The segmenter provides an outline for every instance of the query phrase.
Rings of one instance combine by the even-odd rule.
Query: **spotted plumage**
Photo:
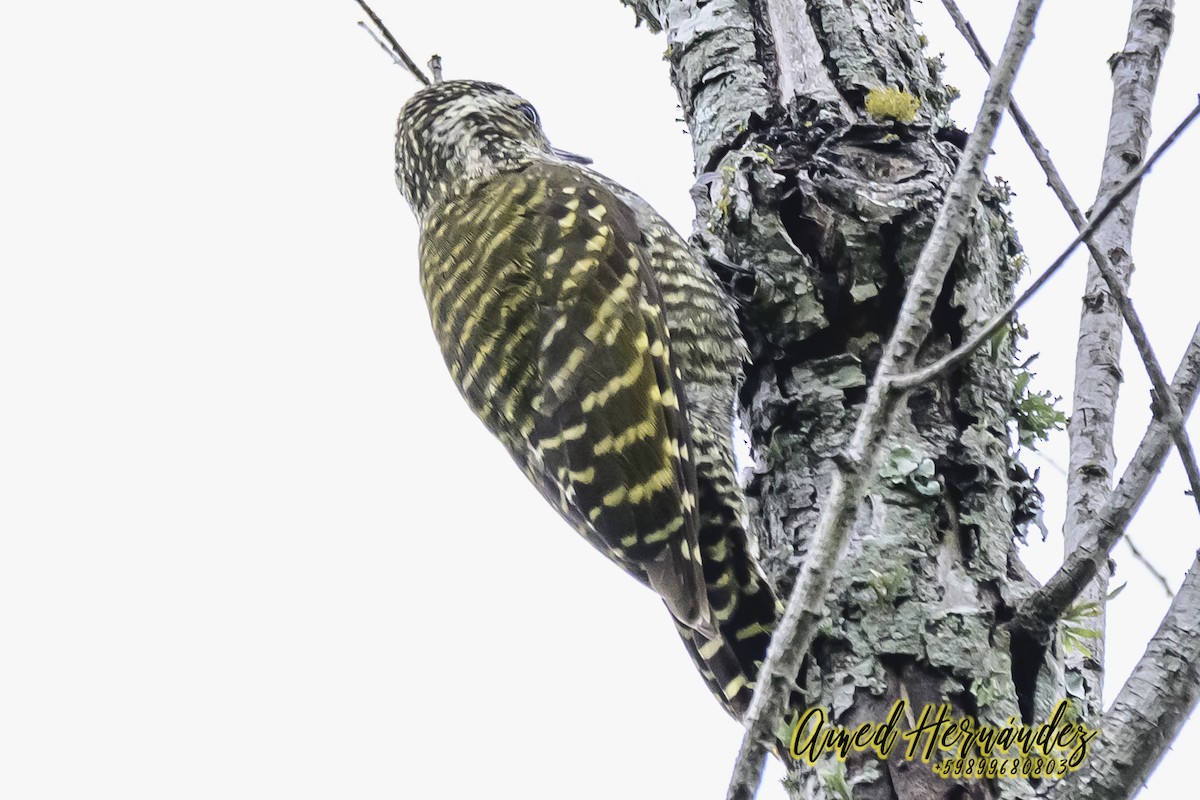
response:
[[[663,598],[692,657],[716,696],[738,718],[744,713],[779,607],[753,556],[742,524],[743,500],[735,478],[731,443],[735,383],[745,351],[730,304],[715,280],[666,222],[640,198],[550,146],[532,106],[500,85],[456,80],[423,89],[404,105],[397,132],[397,183],[420,222],[420,277],[438,344],[462,396],[552,506],[595,547]]]

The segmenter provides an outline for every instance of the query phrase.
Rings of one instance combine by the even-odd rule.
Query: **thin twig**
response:
[[[1200,114],[1199,102],[1143,165],[1114,193],[1068,246],[1024,292],[991,320],[964,344],[929,365],[888,378],[889,385],[897,389],[907,389],[926,383],[962,362],[997,332],[1021,306],[1039,291],[1085,240],[1120,204],[1150,170],[1162,155],[1174,145],[1176,141],[1187,128]]]
[[[1048,183],[1060,200],[1077,229],[1082,227],[1086,222],[1084,215],[1071,196],[1057,169],[1050,158],[1049,152],[1033,130],[1024,114],[1014,99],[1010,98],[1009,111],[1012,118],[1019,128],[1036,159],[1046,175]],[[977,59],[989,73],[994,64],[974,30],[957,5],[953,0],[942,0],[958,31],[966,39]]]
[[[1132,537],[1128,535],[1122,538],[1135,560],[1139,562],[1162,587],[1168,598],[1174,597],[1174,591],[1166,577],[1156,568],[1134,543]]]
[[[1171,446],[1170,432],[1162,419],[1154,418],[1121,478],[1103,506],[1091,520],[1082,534],[1080,546],[1071,552],[1050,580],[1022,602],[1008,626],[1042,639],[1093,577],[1121,536],[1158,474]],[[1197,326],[1172,383],[1172,390],[1185,411],[1193,406],[1200,383],[1200,326]]]
[[[372,10],[364,0],[354,0],[368,16],[387,42],[386,46],[365,23],[360,22],[359,25],[369,32],[379,45],[392,56],[393,61],[404,66],[422,83],[427,86],[431,85],[431,81],[420,68],[408,55],[376,13]]]
[[[362,21],[358,21],[357,25],[364,30],[389,57],[397,66],[404,66],[403,62],[400,58],[382,39],[368,24]]]
[[[972,207],[983,181],[984,167],[1022,57],[1033,35],[1033,24],[1042,0],[1020,0],[998,67],[994,70],[971,135],[912,276],[894,330],[883,353],[844,459],[835,473],[806,556],[760,672],[745,723],[747,728],[734,768],[728,794],[729,800],[751,800],[760,781],[765,754],[764,743],[772,740],[785,703],[824,611],[826,594],[851,527],[872,466],[884,440],[888,422],[899,398],[886,378],[908,368],[929,333],[933,308],[962,239]]]

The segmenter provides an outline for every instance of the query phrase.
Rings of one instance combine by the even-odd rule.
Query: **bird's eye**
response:
[[[540,119],[538,114],[532,105],[526,103],[519,106],[518,111],[528,119],[534,126],[540,126]]]

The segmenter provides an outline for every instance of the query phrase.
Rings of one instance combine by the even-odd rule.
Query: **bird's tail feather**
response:
[[[758,674],[783,608],[750,549],[746,532],[741,522],[739,508],[721,500],[738,496],[720,484],[721,471],[704,470],[709,479],[699,483],[701,516],[698,538],[703,557],[704,578],[718,633],[713,637],[677,622],[677,627],[688,651],[710,690],[731,716],[742,722],[748,711]],[[779,754],[786,743],[776,741],[773,748]]]

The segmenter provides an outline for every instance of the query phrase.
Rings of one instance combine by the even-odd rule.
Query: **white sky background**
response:
[[[705,692],[658,601],[584,545],[541,500],[458,399],[437,352],[416,281],[415,225],[392,181],[393,118],[414,85],[354,24],[361,16],[353,2],[8,3],[1,15],[0,212],[0,796],[7,798],[412,797],[657,798],[721,796],[740,732]],[[632,13],[613,0],[414,3],[378,0],[376,8],[414,54],[443,53],[448,77],[481,77],[508,85],[538,105],[551,138],[642,194],[684,231],[691,229],[691,155],[661,55],[666,42],[634,27]],[[1110,98],[1106,58],[1124,42],[1128,1],[1048,2],[1016,92],[1084,207],[1095,191]],[[1200,128],[1172,152],[1143,189],[1133,290],[1168,373],[1173,371],[1200,309],[1194,225]],[[1005,125],[989,170],[1014,184],[1016,220],[1032,264],[1040,270],[1073,233],[1011,125]],[[1083,261],[1078,258],[1025,311],[1042,387],[1069,396]],[[1133,529],[1138,542],[1177,588],[1198,546],[1196,515],[1174,455]],[[1110,607],[1109,697],[1120,687],[1168,602],[1120,545],[1118,579],[1131,585]],[[1156,109],[1156,142],[1196,101],[1200,12],[1183,2]],[[935,0],[917,8],[963,95],[954,110],[964,128],[972,124],[983,78]],[[1192,722],[1141,797],[1174,798],[1193,785],[1200,724]],[[1147,383],[1135,358],[1127,358],[1117,452],[1126,460],[1148,420]],[[1031,547],[1034,570],[1048,576],[1059,545],[1061,477],[1035,456],[1042,468],[1052,541]],[[962,5],[997,54],[1013,3],[972,0]],[[1065,465],[1062,436],[1045,453]],[[783,796],[769,778],[762,798]]]

